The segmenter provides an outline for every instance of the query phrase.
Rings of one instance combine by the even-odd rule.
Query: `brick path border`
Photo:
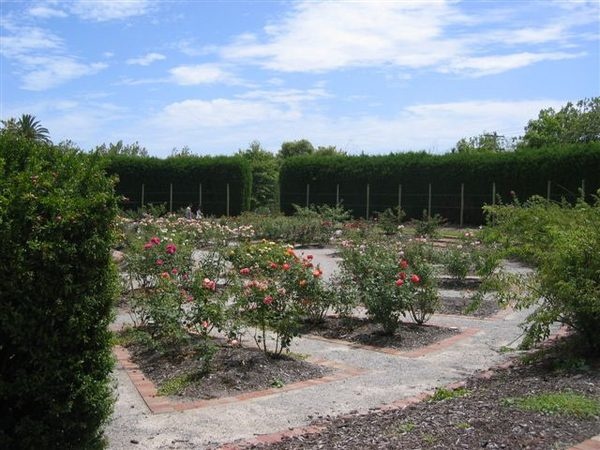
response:
[[[377,352],[397,356],[412,358],[418,358],[433,353],[441,351],[456,344],[457,342],[471,337],[479,332],[480,328],[466,328],[458,334],[414,350],[403,350],[386,347],[379,347],[370,345],[354,343],[339,339],[333,339],[309,334],[301,336],[306,339],[315,340],[346,346],[351,348]]]
[[[288,384],[278,388],[271,388],[243,393],[233,396],[187,402],[177,402],[166,396],[160,396],[154,383],[144,375],[139,366],[131,360],[131,355],[127,349],[121,346],[114,346],[113,351],[120,367],[124,369],[148,408],[154,414],[158,414],[202,408],[218,405],[230,404],[268,396],[341,380],[367,373],[367,369],[357,368],[334,361],[324,359],[308,358],[307,361],[335,370],[331,374],[320,377]]]

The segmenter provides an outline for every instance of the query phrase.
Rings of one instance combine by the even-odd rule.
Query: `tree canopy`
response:
[[[19,119],[11,118],[1,121],[2,127],[0,133],[5,134],[11,134],[29,140],[41,142],[50,144],[51,142],[48,129],[42,126],[40,122],[33,116],[29,114],[23,114]]]
[[[538,148],[550,145],[559,144],[584,143],[600,141],[600,96],[581,100],[574,104],[570,102],[558,111],[551,108],[541,110],[537,119],[530,120],[525,129],[525,133],[517,148],[522,149]]]
[[[122,155],[140,157],[147,157],[149,156],[146,148],[142,147],[137,141],[132,144],[124,144],[122,140],[119,140],[116,144],[110,143],[108,145],[104,143],[94,149],[91,153],[96,153],[101,155],[108,156]]]

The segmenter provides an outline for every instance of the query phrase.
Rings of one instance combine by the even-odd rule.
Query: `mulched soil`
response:
[[[309,379],[319,378],[331,373],[331,369],[303,360],[301,355],[281,355],[277,357],[267,355],[255,348],[228,345],[224,340],[213,339],[212,343],[216,351],[207,371],[202,360],[202,341],[196,336],[191,335],[189,342],[175,349],[168,351],[161,351],[141,343],[132,343],[127,346],[133,360],[147,377],[159,388],[172,379],[189,376],[192,381],[182,384],[183,388],[174,395],[179,401],[217,398],[237,395],[241,393],[266,389]],[[324,337],[344,340],[355,343],[406,350],[422,347],[458,333],[458,330],[432,326],[420,326],[410,323],[403,323],[394,335],[388,336],[382,334],[379,327],[365,319],[328,317],[322,323],[306,325],[303,334],[310,333]]]
[[[148,378],[158,387],[170,379],[187,375],[191,375],[194,379],[175,395],[179,401],[217,398],[231,396],[246,392],[266,389],[308,379],[319,378],[331,372],[328,368],[286,355],[276,357],[267,355],[255,348],[231,346],[219,341],[213,342],[216,352],[210,364],[210,371],[206,372],[201,357],[203,353],[192,338],[191,342],[180,349],[176,356],[165,354],[141,345],[133,344],[128,347],[134,361]]]
[[[249,448],[267,448],[272,450],[337,449],[352,450],[401,448],[406,449],[472,449],[476,448],[497,449],[565,449],[600,433],[600,416],[581,417],[520,410],[505,399],[537,394],[570,391],[593,398],[600,402],[600,358],[589,359],[584,366],[571,349],[569,356],[552,353],[537,361],[518,364],[512,368],[500,370],[490,380],[474,377],[467,381],[466,395],[439,401],[425,401],[399,410],[333,418],[323,416],[312,424],[327,427],[321,433],[293,437],[271,446],[252,446]]]
[[[343,340],[354,343],[379,347],[389,347],[402,350],[411,350],[429,345],[440,340],[450,337],[458,333],[458,329],[453,329],[427,325],[417,325],[413,323],[401,323],[397,331],[392,335],[384,335],[380,326],[364,318],[349,317],[345,318],[328,316],[321,322],[314,324],[307,323],[302,334],[311,334],[326,338]]]

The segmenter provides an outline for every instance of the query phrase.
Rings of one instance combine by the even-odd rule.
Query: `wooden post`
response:
[[[146,184],[142,183],[141,188],[141,207],[145,206],[144,205],[145,189],[145,185]]]
[[[230,213],[230,186],[228,182],[226,185],[226,216],[229,217]]]
[[[199,198],[198,207],[202,212],[202,183],[199,183]]]
[[[585,179],[582,179],[581,184],[581,192],[582,200],[585,201]]]
[[[172,213],[173,209],[173,185],[174,184],[170,183],[170,189],[169,212]]]
[[[432,187],[431,183],[429,183],[428,188],[428,205],[427,214],[428,218],[431,218],[431,209],[432,191]]]
[[[492,205],[495,205],[496,195],[496,185],[494,181],[492,184]]]
[[[368,221],[369,217],[369,213],[370,199],[370,186],[371,185],[367,184],[366,189],[366,218]]]
[[[461,190],[460,209],[460,227],[463,227],[464,209],[464,183],[461,183]]]
[[[307,184],[306,187],[306,208],[309,208],[310,202],[309,204],[310,190],[310,184]]]
[[[337,184],[336,187],[336,207],[339,207],[340,202],[339,201],[339,184]]]
[[[550,201],[551,193],[551,182],[549,179],[547,182],[547,193],[546,198],[548,202]]]
[[[402,208],[402,184],[399,184],[398,187],[398,206],[399,212]]]

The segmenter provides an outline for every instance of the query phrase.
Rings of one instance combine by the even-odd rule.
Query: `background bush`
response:
[[[113,365],[108,327],[110,322],[115,278],[110,259],[113,223],[117,207],[111,180],[101,171],[97,158],[16,138],[0,136],[0,296],[0,448],[13,449],[51,448],[72,449],[98,448],[103,446],[102,428],[111,413],[112,401],[109,377]]]
[[[108,173],[118,175],[119,179],[116,189],[117,193],[127,198],[122,206],[127,209],[138,209],[141,205],[142,184],[144,184],[144,204],[166,204],[168,211],[170,199],[170,184],[173,183],[173,212],[192,204],[194,212],[198,207],[200,199],[200,183],[202,187],[202,210],[205,215],[221,216],[226,214],[226,198],[227,184],[229,184],[230,196],[229,213],[234,216],[250,208],[252,175],[249,163],[243,157],[208,157],[186,156],[163,159],[115,156],[105,160]]]
[[[460,204],[461,182],[465,190],[464,224],[479,224],[483,222],[482,205],[493,203],[492,182],[496,184],[496,194],[505,199],[511,199],[511,190],[520,198],[528,198],[535,194],[546,196],[547,180],[551,181],[551,200],[559,200],[563,197],[574,203],[583,178],[588,195],[600,187],[600,143],[557,146],[518,152],[431,155],[426,153],[407,153],[384,156],[333,156],[329,157],[301,156],[284,160],[280,174],[280,195],[282,212],[292,214],[294,204],[306,206],[306,186],[309,185],[309,203],[336,205],[336,189],[339,184],[339,201],[357,217],[363,217],[367,214],[366,185],[370,188],[369,215],[398,205],[398,189],[402,184],[402,209],[409,218],[421,218],[423,210],[427,209],[429,182],[432,186],[432,202],[431,215],[438,214],[454,223],[460,221]]]

